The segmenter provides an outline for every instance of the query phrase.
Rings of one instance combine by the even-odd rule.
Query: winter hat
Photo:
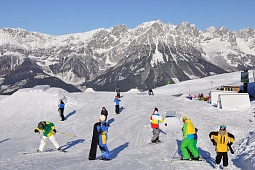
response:
[[[158,111],[158,108],[154,107],[156,108],[153,110]]]
[[[102,121],[104,121],[106,117],[104,116],[106,115],[100,115],[99,119]]]
[[[184,116],[182,119],[183,121],[186,120],[187,120],[187,116]]]

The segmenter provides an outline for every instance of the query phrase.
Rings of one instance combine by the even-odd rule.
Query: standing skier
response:
[[[234,135],[226,131],[226,127],[225,125],[221,125],[219,131],[216,131],[210,132],[209,137],[213,144],[216,148],[216,159],[215,157],[216,163],[216,169],[218,169],[222,158],[223,158],[223,169],[227,167],[228,165],[228,154],[227,154],[229,147],[232,154],[234,153],[231,147],[231,146],[235,140],[235,139]]]
[[[182,160],[188,160],[190,159],[190,155],[188,151],[189,150],[193,156],[192,160],[199,160],[199,153],[197,149],[195,148],[194,144],[194,140],[195,132],[196,134],[195,128],[193,124],[190,119],[188,119],[185,115],[182,119],[184,124],[183,127],[183,139],[181,145],[181,149],[183,156]]]
[[[117,97],[119,96],[115,96],[114,103],[115,101],[115,113],[118,114],[120,113],[119,108],[119,104],[121,100]]]
[[[108,160],[106,161],[110,160],[110,153],[106,144],[107,143],[107,139],[108,135],[107,136],[108,128],[108,124],[105,119],[105,116],[104,115],[100,115],[99,120],[99,122],[97,126],[97,131],[99,135],[98,138],[98,144],[102,154],[100,158],[98,159],[103,160]]]
[[[44,147],[46,144],[46,140],[48,137],[53,144],[57,150],[62,151],[63,151],[56,140],[55,137],[56,132],[57,132],[53,123],[44,121],[40,121],[42,122],[39,122],[37,127],[34,131],[35,133],[39,133],[40,135],[40,129],[43,133],[43,137],[42,135],[41,140],[39,148],[37,151],[38,152],[43,152]]]
[[[106,122],[107,120],[108,112],[106,108],[104,107],[102,107],[101,114],[102,115],[106,116],[105,117]]]
[[[66,120],[65,119],[64,114],[64,110],[65,104],[62,99],[59,100],[60,102],[58,106],[58,109],[61,120],[62,121]]]
[[[150,117],[151,128],[153,129],[153,136],[151,140],[152,143],[157,143],[162,142],[159,139],[159,123],[163,123],[164,122],[164,118],[163,120],[161,116],[158,112],[158,108],[155,108],[151,116]]]

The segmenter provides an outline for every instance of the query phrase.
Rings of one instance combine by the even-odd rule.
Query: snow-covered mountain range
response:
[[[102,28],[87,32],[57,36],[48,35],[40,33],[27,31],[22,29],[6,28],[0,29],[0,81],[2,88],[1,93],[5,93],[6,89],[14,91],[22,87],[27,87],[38,84],[39,79],[42,83],[46,76],[53,79],[58,83],[52,83],[51,86],[60,86],[69,91],[80,91],[75,86],[80,85],[90,87],[96,90],[114,91],[116,84],[120,86],[122,90],[126,91],[135,87],[146,89],[164,85],[169,81],[175,83],[186,80],[204,77],[211,75],[240,70],[253,68],[255,57],[255,30],[248,28],[238,31],[231,31],[223,27],[217,28],[211,27],[203,31],[197,29],[195,25],[184,22],[178,25],[174,25],[158,21],[145,22],[133,29],[128,28],[124,25],[115,26],[108,29]],[[30,67],[23,68],[21,64],[25,62],[30,63]],[[62,86],[70,86],[66,89]],[[19,68],[19,72],[14,71]]]

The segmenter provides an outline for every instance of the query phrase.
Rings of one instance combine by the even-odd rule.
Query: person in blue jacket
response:
[[[99,120],[99,122],[97,126],[97,130],[99,135],[98,140],[98,144],[102,154],[100,158],[98,159],[108,161],[110,160],[110,153],[109,151],[106,142],[107,144],[107,140],[108,134],[107,136],[108,128],[108,124],[105,119],[105,116],[104,115],[100,115]]]
[[[58,106],[58,109],[61,120],[62,121],[66,120],[65,119],[64,114],[64,110],[65,104],[62,99],[59,100],[60,102]]]
[[[119,104],[121,100],[117,97],[119,96],[115,96],[114,103],[115,101],[115,113],[118,114],[120,113],[119,108]]]

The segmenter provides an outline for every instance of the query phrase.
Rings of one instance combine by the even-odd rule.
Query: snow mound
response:
[[[95,92],[92,88],[88,88],[83,92]]]

